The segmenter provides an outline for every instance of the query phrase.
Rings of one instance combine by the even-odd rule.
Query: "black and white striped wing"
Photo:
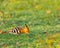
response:
[[[17,27],[8,31],[10,34],[17,34],[21,32],[19,31],[23,28],[19,27]]]

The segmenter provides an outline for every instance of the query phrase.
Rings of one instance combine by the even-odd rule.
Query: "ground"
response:
[[[60,0],[0,0],[0,30],[6,31],[7,30],[11,29],[13,27],[20,26],[24,26],[24,24],[27,24],[28,25],[30,30],[30,34],[29,35],[25,34],[16,35],[10,34],[0,34],[0,48],[60,48]]]

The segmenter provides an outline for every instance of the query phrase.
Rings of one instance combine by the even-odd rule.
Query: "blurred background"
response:
[[[28,24],[30,27],[35,28],[35,27],[40,26],[42,27],[42,26],[53,26],[53,27],[57,27],[60,26],[60,0],[57,1],[57,0],[0,0],[0,29],[3,29],[3,30],[12,27],[13,26],[15,27],[15,26],[18,26],[18,25],[24,25],[24,24]],[[39,27],[39,29],[41,28]],[[33,26],[33,27],[32,26]],[[60,27],[59,27],[60,28]],[[4,28],[4,29],[3,28]]]
[[[15,41],[15,40],[14,40],[15,42],[14,42],[14,44],[13,43],[11,43],[11,40],[10,41],[8,41],[9,43],[8,43],[9,44],[9,43],[11,43],[10,45],[12,44],[13,47],[15,46],[16,41],[18,41],[18,38],[20,38],[21,37],[22,38],[22,40],[20,39],[19,40],[21,40],[22,43],[24,44],[24,41],[25,41],[26,44],[25,45],[20,46],[22,48],[23,47],[24,48],[25,47],[26,48],[27,47],[27,48],[30,47],[30,48],[34,48],[35,46],[36,48],[40,48],[41,47],[41,48],[44,48],[46,44],[45,44],[46,42],[44,42],[46,40],[46,35],[43,34],[44,32],[46,32],[50,34],[51,33],[51,36],[52,36],[52,34],[56,33],[57,32],[57,33],[60,32],[60,0],[0,0],[0,30],[2,30],[5,31],[11,29],[12,27],[17,27],[17,26],[20,26],[20,25],[23,26],[24,24],[27,24],[29,26],[30,29],[30,32],[31,34],[30,34],[30,37],[33,37],[33,38],[29,38],[26,35],[23,35],[23,37],[22,36],[18,36],[17,40]],[[44,42],[44,44],[42,44],[42,47],[41,46],[39,43],[36,43],[40,41],[39,39],[40,39],[40,36],[42,39],[41,40],[43,40],[44,39],[44,41],[41,41]],[[60,38],[58,38],[52,47],[52,48],[54,48],[57,42],[58,43],[59,42]],[[9,39],[7,39],[8,37],[4,41],[1,41],[1,42],[6,42],[6,40],[9,40]],[[12,39],[14,38],[15,39],[16,38],[16,36],[15,37],[13,37],[14,35],[11,35],[12,36]],[[2,37],[5,38],[4,35],[1,35]],[[29,43],[29,45],[28,46],[26,46],[27,43]],[[49,39],[48,42],[54,42],[49,40]],[[49,47],[48,48],[51,47],[51,46],[48,45]],[[28,40],[28,42],[24,40]],[[31,43],[29,43],[29,41],[31,41]],[[9,36],[9,35],[6,35],[6,36]],[[27,37],[27,39],[24,38]],[[1,40],[3,39],[1,38]],[[10,48],[11,46],[9,46]],[[47,35],[50,36],[50,35]],[[58,48],[58,47],[55,47]],[[37,36],[37,35],[39,35]],[[11,37],[10,38],[11,39]],[[12,41],[13,42],[13,40]],[[21,43],[19,42],[19,43]],[[60,37],[60,36],[59,36]],[[57,37],[56,37],[57,38]],[[22,41],[23,40],[23,41]],[[58,41],[57,41],[58,40]],[[17,45],[16,45],[17,46]],[[33,46],[32,46],[33,45]],[[24,47],[23,46],[24,46]],[[44,47],[43,47],[44,46]],[[47,47],[46,47],[47,48]]]

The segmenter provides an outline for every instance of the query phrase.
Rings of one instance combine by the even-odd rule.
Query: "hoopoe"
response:
[[[25,23],[25,27],[23,27],[23,28],[19,26],[10,30],[6,31],[7,33],[16,34],[23,34],[21,33],[29,34],[29,28]]]

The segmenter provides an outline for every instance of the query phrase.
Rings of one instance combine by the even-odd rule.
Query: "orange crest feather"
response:
[[[25,27],[20,31],[23,33],[29,34],[29,28],[25,23]]]

